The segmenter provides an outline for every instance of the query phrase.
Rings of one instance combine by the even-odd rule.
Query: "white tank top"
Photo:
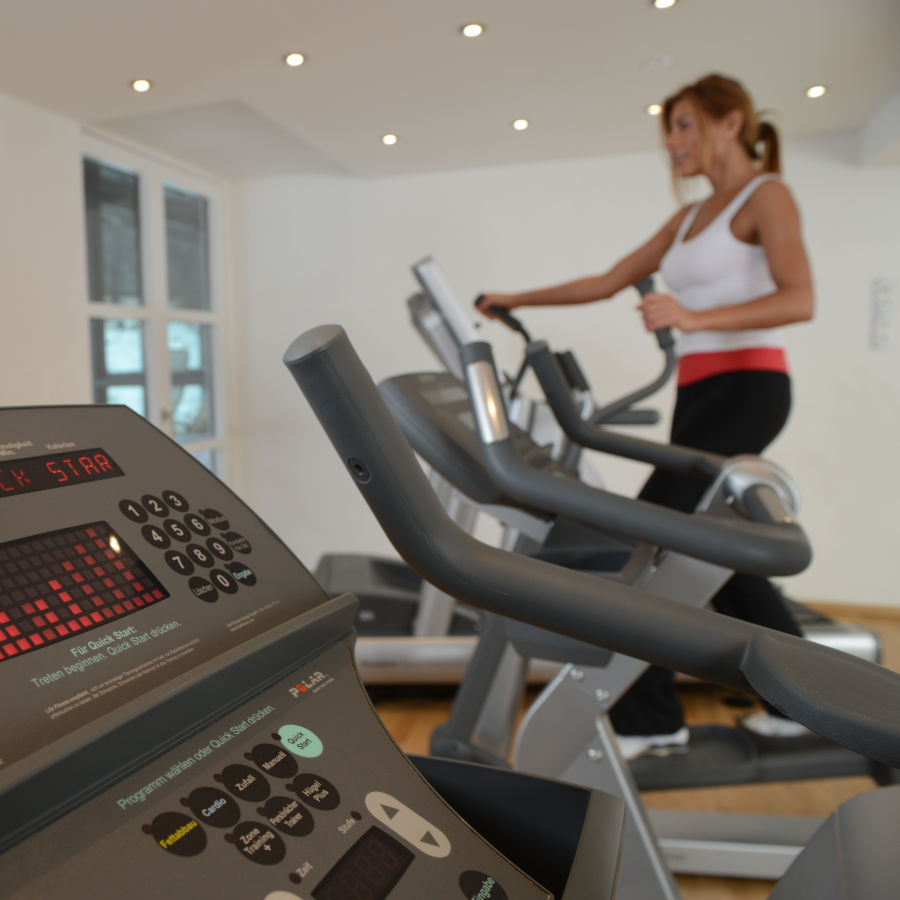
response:
[[[692,206],[682,223],[674,241],[662,259],[660,270],[666,284],[685,308],[694,311],[744,303],[777,290],[762,246],[744,242],[735,237],[731,229],[732,220],[760,184],[778,177],[773,174],[765,174],[753,178],[711,223],[696,235],[685,241],[685,237],[695,219],[701,204]],[[762,329],[727,331],[702,331],[680,334],[678,344],[679,355],[726,351],[761,347],[784,348],[784,341],[780,329]]]

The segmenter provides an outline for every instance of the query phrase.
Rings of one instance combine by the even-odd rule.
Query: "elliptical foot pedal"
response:
[[[755,744],[743,731],[725,726],[708,725],[691,727],[687,753],[662,756],[645,756],[632,760],[629,765],[633,776],[640,790],[655,790],[710,786],[726,783],[743,783],[753,780],[757,767],[757,753]]]

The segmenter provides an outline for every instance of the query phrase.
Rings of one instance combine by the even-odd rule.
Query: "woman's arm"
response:
[[[587,277],[536,290],[517,293],[485,293],[478,303],[478,310],[490,317],[488,307],[495,305],[510,309],[523,306],[569,305],[607,299],[626,287],[656,272],[665,253],[673,242],[679,226],[687,212],[686,207],[677,213],[655,234],[643,245],[618,262],[604,274]]]
[[[654,331],[664,327],[674,327],[686,332],[705,330],[736,330],[770,328],[812,319],[814,309],[813,291],[809,265],[801,234],[799,212],[789,191],[781,182],[773,181],[760,186],[748,202],[747,212],[752,214],[755,235],[763,248],[776,289],[771,293],[742,304],[718,307],[701,311],[687,310],[670,295],[654,293],[646,296],[639,307],[648,330]]]

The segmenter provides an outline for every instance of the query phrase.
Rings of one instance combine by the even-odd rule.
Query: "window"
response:
[[[88,139],[83,164],[91,359],[95,403],[125,404],[164,430],[220,475],[223,464],[222,394],[219,373],[222,356],[222,316],[216,290],[216,216],[220,192],[217,185],[154,159],[100,140]]]

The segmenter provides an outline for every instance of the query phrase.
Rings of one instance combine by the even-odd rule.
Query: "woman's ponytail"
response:
[[[761,121],[758,128],[757,143],[762,145],[762,153],[757,152],[755,157],[760,159],[763,170],[769,172],[777,174],[781,173],[780,152],[780,142],[777,130],[769,121]]]

